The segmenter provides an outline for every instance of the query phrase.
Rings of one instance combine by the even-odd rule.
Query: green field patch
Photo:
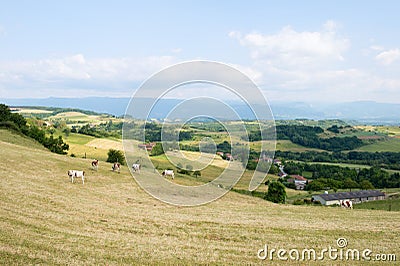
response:
[[[356,169],[367,169],[371,168],[371,166],[359,164],[342,163],[338,163],[322,162],[309,162],[309,164],[315,164],[328,165],[332,165],[342,167],[346,167]]]
[[[276,143],[276,150],[287,151],[298,152],[311,151],[315,151],[320,152],[324,151],[324,150],[312,148],[308,148],[294,143],[289,140],[277,140]],[[260,143],[259,145],[261,145]]]
[[[361,147],[356,151],[376,152],[386,152],[384,151],[391,152],[400,152],[400,138],[397,138],[391,137],[384,140],[378,141],[372,144],[366,145]]]
[[[47,150],[41,144],[34,140],[19,133],[11,131],[7,129],[1,129],[0,127],[0,141],[14,144],[23,146],[27,146],[39,149]]]
[[[71,133],[67,136],[64,135],[63,137],[67,143],[71,144],[84,145],[95,139],[96,138],[91,136],[80,134],[75,133]]]
[[[397,198],[393,199],[387,199],[383,200],[366,202],[358,204],[353,204],[354,209],[363,209],[376,210],[395,211],[400,212],[400,198]]]

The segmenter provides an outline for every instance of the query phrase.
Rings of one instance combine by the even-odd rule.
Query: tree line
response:
[[[281,151],[275,151],[275,156],[287,160],[291,160],[307,162],[322,162],[341,163],[362,164],[372,166],[378,166],[384,168],[396,170],[400,170],[400,152],[359,152],[355,151],[345,152],[335,152],[331,153],[325,152],[307,151],[303,152]]]
[[[374,167],[361,169],[357,169],[332,165],[300,163],[294,162],[285,162],[285,172],[290,175],[296,174],[303,175],[304,172],[311,172],[311,177],[313,181],[306,185],[306,189],[315,191],[329,188],[332,189],[348,189],[359,188],[363,189],[386,188],[395,188],[400,187],[400,173],[390,173],[378,167]]]
[[[12,113],[8,106],[4,104],[0,104],[0,127],[10,129],[36,140],[52,152],[60,154],[66,154],[70,146],[64,142],[61,136],[55,138],[52,133],[48,138],[45,131],[34,125],[29,125],[26,119],[21,115],[17,113]]]
[[[323,128],[316,126],[292,125],[280,125],[275,127],[276,133],[276,138],[279,140],[289,140],[296,144],[306,147],[313,148],[321,149],[329,151],[337,151],[352,150],[360,147],[364,145],[363,141],[354,136],[350,137],[340,137],[322,138],[317,135],[324,132]],[[259,141],[263,139],[267,140],[274,136],[273,132],[274,128],[269,128],[262,131],[258,130],[253,130],[248,133],[249,140],[250,142]]]

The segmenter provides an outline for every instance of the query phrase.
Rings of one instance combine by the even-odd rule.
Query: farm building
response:
[[[149,151],[153,151],[152,150],[156,143],[150,143],[146,144],[138,144],[138,148],[141,149]]]
[[[306,185],[307,185],[308,181],[305,177],[298,175],[291,175],[287,182],[292,183],[294,183],[296,190],[304,190]]]
[[[378,190],[362,190],[360,191],[346,192],[342,192],[330,194],[327,193],[313,196],[312,199],[313,201],[317,201],[321,202],[322,205],[331,205],[340,204],[340,200],[350,200],[354,203],[359,203],[368,201],[381,200],[385,199],[385,194],[382,192]]]

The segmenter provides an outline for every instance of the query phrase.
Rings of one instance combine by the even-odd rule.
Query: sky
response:
[[[238,69],[250,77],[269,101],[334,102],[369,101],[392,103],[400,103],[400,1],[229,1],[65,1],[2,1],[0,12],[0,98],[86,97],[91,96],[128,97],[151,75],[171,65],[192,60],[209,60],[225,63]],[[180,97],[191,97],[183,93]]]

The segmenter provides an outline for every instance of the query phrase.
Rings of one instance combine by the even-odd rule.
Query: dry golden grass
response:
[[[119,141],[107,139],[94,139],[92,140],[86,144],[85,145],[89,147],[93,147],[102,149],[106,150],[111,149],[123,150],[123,148],[122,141]]]
[[[371,249],[376,253],[394,253],[400,255],[400,212],[361,210],[346,210],[339,208],[281,205],[273,204],[263,200],[230,192],[221,199],[203,206],[192,208],[171,206],[155,200],[140,189],[124,166],[120,174],[111,172],[111,165],[101,162],[98,172],[92,171],[88,160],[52,154],[43,150],[0,141],[0,265],[60,264],[67,265],[183,265],[204,264],[221,265],[266,264],[271,262],[257,260],[257,250],[267,244],[272,248],[310,248],[321,249],[329,246],[336,247],[336,238],[346,236],[350,248]],[[84,186],[80,182],[70,183],[66,173],[69,168],[86,170],[87,181]],[[363,261],[357,262],[333,261],[325,260],[325,265],[365,265]],[[322,265],[319,261],[305,261],[298,264]]]
[[[72,134],[66,138],[66,142],[68,143],[70,147],[68,153],[69,155],[73,154],[77,157],[82,158],[86,156],[86,158],[97,159],[104,161],[107,159],[107,153],[110,149],[114,149],[123,150],[122,142],[114,140],[106,139],[97,139],[93,137],[79,134]]]
[[[207,153],[203,153],[187,151],[182,150],[178,152],[169,151],[166,154],[171,157],[176,157],[177,159],[182,158],[189,161],[199,161],[199,163],[204,164],[208,164],[216,166],[216,167],[225,168],[229,165],[229,161],[225,160],[223,160],[220,156],[212,154]]]
[[[35,114],[48,113],[52,113],[52,111],[39,109],[22,108],[17,108],[17,113],[24,114]]]

